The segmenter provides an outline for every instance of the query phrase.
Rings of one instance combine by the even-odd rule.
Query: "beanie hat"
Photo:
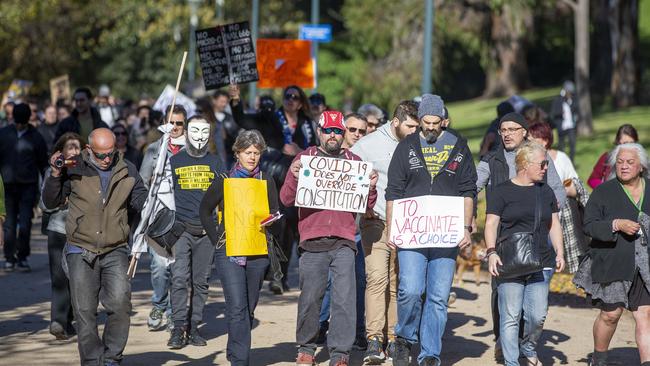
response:
[[[431,94],[423,94],[418,109],[418,118],[421,119],[425,116],[429,115],[437,116],[444,120],[445,115],[444,110],[444,103],[440,96]]]
[[[514,112],[510,112],[505,115],[500,119],[499,126],[500,127],[503,122],[512,122],[516,123],[520,125],[525,129],[528,130],[528,124],[526,120],[521,114]]]
[[[13,113],[14,122],[17,124],[27,124],[31,116],[31,111],[30,106],[24,103],[21,103],[14,106]]]

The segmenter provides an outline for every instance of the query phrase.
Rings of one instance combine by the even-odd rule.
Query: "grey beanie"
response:
[[[444,103],[440,96],[431,94],[423,94],[421,98],[418,109],[418,118],[421,119],[425,116],[430,115],[437,116],[443,119],[445,118]]]

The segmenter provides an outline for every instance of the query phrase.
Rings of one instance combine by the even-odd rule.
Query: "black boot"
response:
[[[594,351],[591,358],[591,366],[607,366],[607,351],[603,352]]]
[[[193,327],[190,331],[188,336],[189,344],[195,346],[207,346],[207,342],[200,334],[197,327]]]
[[[187,345],[187,337],[185,327],[177,326],[172,330],[170,338],[167,345],[170,349],[180,349]]]

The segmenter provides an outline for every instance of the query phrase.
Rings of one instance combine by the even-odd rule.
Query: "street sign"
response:
[[[307,40],[326,43],[332,41],[332,26],[329,24],[321,24],[317,25],[310,24],[306,25],[301,25],[299,35],[299,39],[303,40]]]

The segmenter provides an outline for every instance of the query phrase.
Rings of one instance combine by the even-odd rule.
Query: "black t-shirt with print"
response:
[[[504,238],[517,232],[532,232],[534,227],[535,215],[536,185],[530,186],[519,186],[509,180],[498,185],[487,199],[487,214],[492,214],[500,216],[498,238]],[[555,267],[555,252],[547,238],[549,233],[553,213],[558,212],[558,203],[552,190],[547,184],[540,184],[542,205],[540,227],[540,245],[545,267]]]

